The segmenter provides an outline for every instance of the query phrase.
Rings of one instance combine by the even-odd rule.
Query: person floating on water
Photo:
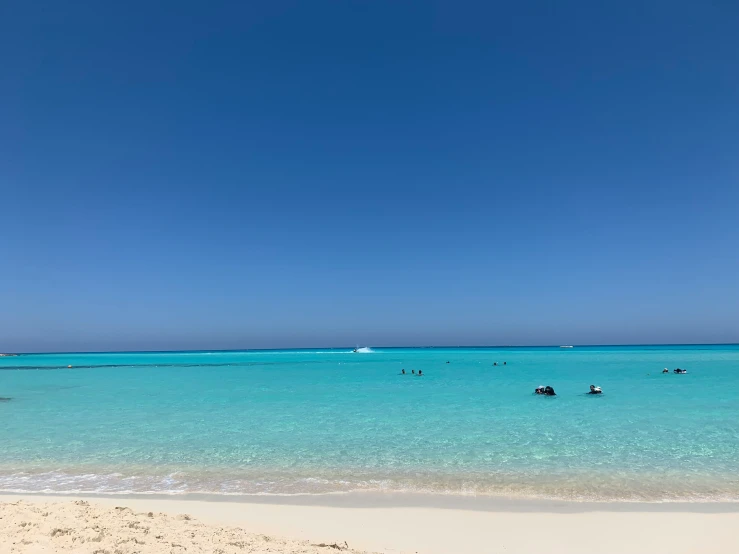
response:
[[[412,370],[412,374],[416,375],[415,374],[415,370]]]
[[[686,374],[687,372],[687,370],[679,368],[676,368],[674,371],[675,374]]]
[[[535,390],[535,394],[540,395],[554,396],[556,394],[554,390],[551,386],[538,386]]]
[[[422,370],[419,370],[418,375],[418,376],[422,376],[423,374],[422,375]]]
[[[590,385],[590,392],[587,394],[602,394],[602,392],[601,388],[594,385]]]
[[[401,372],[404,376],[406,374],[405,369],[403,369],[402,368]]]
[[[496,362],[494,362],[493,365],[496,366],[499,364]]]
[[[662,371],[663,374],[668,373],[669,373],[669,369],[668,368],[664,368]]]

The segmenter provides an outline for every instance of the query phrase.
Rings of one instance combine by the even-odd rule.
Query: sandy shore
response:
[[[90,502],[83,500],[48,502],[20,500],[0,503],[0,552],[38,554],[48,554],[58,552],[72,552],[81,554],[186,553],[210,553],[225,554],[247,552],[253,553],[314,554],[339,551],[360,554],[345,543],[327,542],[313,543],[252,532],[239,527],[206,524],[198,521],[188,514],[168,514],[150,511],[138,512],[127,506],[112,506],[105,502]]]
[[[444,502],[449,508],[415,501],[391,502],[380,500],[361,503],[347,496],[329,500],[326,505],[314,505],[315,500],[271,500],[257,499],[236,502],[130,497],[74,498],[0,495],[0,552],[36,554],[68,552],[96,554],[233,552],[308,553],[328,553],[340,551],[328,545],[345,545],[359,551],[404,554],[555,553],[646,554],[739,553],[739,506],[712,504],[599,504],[520,502],[496,504],[470,501]]]

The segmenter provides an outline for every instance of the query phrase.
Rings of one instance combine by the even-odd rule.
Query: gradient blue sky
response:
[[[566,2],[404,2],[400,1],[180,2],[6,2],[0,8],[0,351],[245,348],[350,345],[668,343],[739,342],[739,3],[726,1]]]

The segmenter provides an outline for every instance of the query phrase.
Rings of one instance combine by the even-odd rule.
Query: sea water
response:
[[[0,396],[12,399],[0,402],[0,491],[22,492],[270,494],[315,494],[354,491],[404,491],[596,500],[739,500],[739,346],[642,346],[638,347],[361,349],[313,350],[22,355],[0,358]],[[537,385],[553,385],[556,397],[533,395]],[[591,383],[602,387],[603,395],[586,395]],[[672,374],[674,367],[687,368],[688,375]]]

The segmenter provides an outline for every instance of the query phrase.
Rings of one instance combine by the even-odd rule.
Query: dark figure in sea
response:
[[[596,387],[595,385],[590,385],[590,390],[588,394],[602,394],[602,391],[600,387]]]
[[[401,370],[401,371],[404,376],[406,373],[404,369]]]
[[[549,396],[555,396],[556,394],[554,390],[551,386],[546,386],[541,394]]]
[[[8,402],[12,400],[12,398],[8,397],[0,397],[0,402]]]
[[[493,365],[496,366],[499,364],[496,362],[494,362]]]
[[[506,363],[504,360],[503,365],[507,365],[507,361]]]
[[[449,364],[451,362],[448,361],[445,363]]]
[[[420,370],[419,369],[418,376],[422,376],[422,370]]]
[[[668,373],[669,373],[669,372],[668,368],[664,368],[662,371],[663,374]]]
[[[412,370],[412,374],[416,375],[415,374],[415,370]]]
[[[675,374],[683,374],[687,373],[687,370],[678,368],[677,367],[674,371]]]

